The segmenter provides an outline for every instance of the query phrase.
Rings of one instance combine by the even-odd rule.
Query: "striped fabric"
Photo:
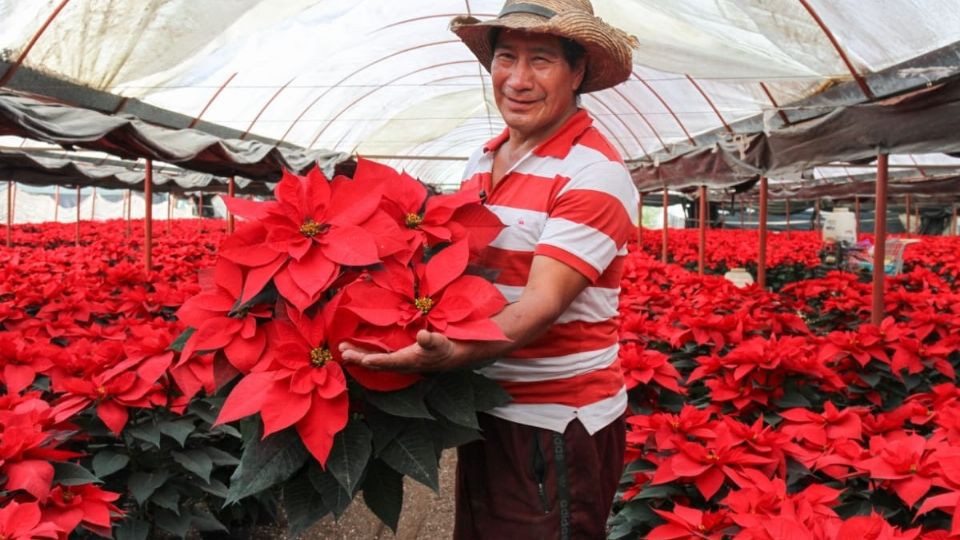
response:
[[[479,371],[500,383],[513,396],[513,402],[490,413],[507,420],[562,432],[570,421],[578,417],[592,435],[625,412],[626,394],[618,360],[617,322],[619,286],[627,240],[636,221],[638,195],[620,156],[594,127],[586,110],[580,110],[554,135],[514,165],[495,187],[491,188],[494,151],[508,139],[507,130],[489,142],[468,161],[463,186],[478,186],[487,194],[486,204],[507,226],[481,256],[480,265],[495,272],[495,284],[510,302],[518,300],[526,284],[533,257],[540,254],[561,261],[584,275],[590,283],[543,336]]]

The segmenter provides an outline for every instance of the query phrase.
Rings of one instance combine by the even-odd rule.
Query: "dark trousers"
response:
[[[455,540],[600,539],[605,537],[606,523],[622,472],[625,443],[625,423],[622,417],[591,436],[577,419],[572,421],[563,434],[507,421],[481,413],[480,422],[484,439],[459,447],[457,466]]]

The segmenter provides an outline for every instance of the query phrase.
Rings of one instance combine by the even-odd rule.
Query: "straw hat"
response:
[[[550,34],[570,39],[584,47],[586,51],[586,74],[579,91],[586,93],[609,88],[626,80],[630,75],[632,67],[632,47],[637,45],[636,39],[622,31],[607,24],[593,14],[593,8],[588,0],[531,0],[525,1],[507,0],[497,19],[482,21],[470,16],[458,16],[451,21],[450,28],[470,49],[486,69],[490,70],[493,56],[489,35],[490,30],[495,27]]]

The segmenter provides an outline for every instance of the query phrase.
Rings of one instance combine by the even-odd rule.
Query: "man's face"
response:
[[[520,32],[504,29],[498,37],[491,67],[492,81],[496,103],[507,125],[511,128],[529,136],[541,130],[551,130],[575,104],[575,90],[579,87],[584,75],[584,61],[575,67],[570,66],[564,57],[560,38],[551,35]]]

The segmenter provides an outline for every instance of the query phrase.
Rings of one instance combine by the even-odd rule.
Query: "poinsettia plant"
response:
[[[400,482],[405,474],[436,489],[439,451],[479,437],[476,413],[501,404],[508,398],[497,385],[469,371],[431,375],[382,372],[342,362],[339,345],[344,342],[379,351],[394,351],[414,343],[417,331],[427,329],[459,340],[507,340],[491,317],[506,305],[502,294],[488,281],[471,272],[471,258],[495,238],[503,224],[482,204],[478,192],[462,191],[447,195],[430,195],[420,181],[382,165],[360,158],[353,178],[338,176],[329,180],[316,169],[304,176],[285,173],[276,187],[274,200],[260,201],[226,198],[228,208],[243,220],[235,233],[223,239],[208,287],[185,302],[176,315],[191,326],[172,347],[180,352],[174,369],[187,369],[212,355],[214,379],[227,393],[215,424],[253,419],[240,424],[246,447],[230,482],[227,504],[281,485],[290,527],[297,533],[330,511],[339,516],[360,490],[369,508],[395,530],[402,497]]]

